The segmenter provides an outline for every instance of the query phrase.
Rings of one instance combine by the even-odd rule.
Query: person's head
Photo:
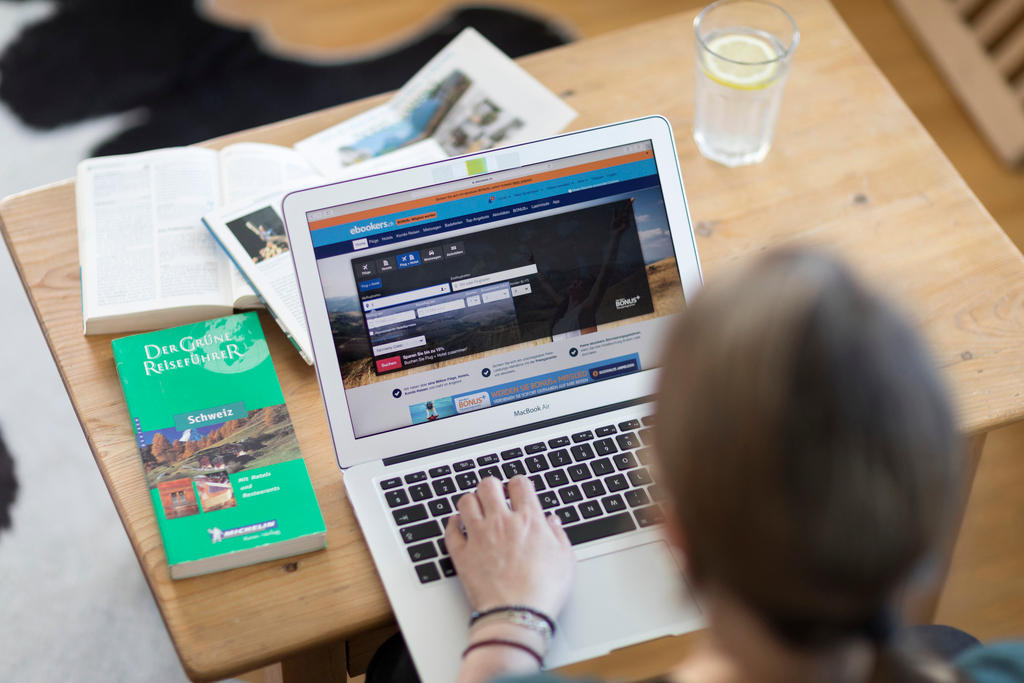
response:
[[[819,251],[793,249],[768,253],[735,274],[712,282],[689,306],[669,343],[663,368],[655,433],[663,486],[668,488],[691,577],[699,588],[713,586],[734,596],[779,636],[795,646],[814,648],[859,633],[882,613],[943,535],[959,489],[960,444],[950,403],[937,372],[918,336],[895,310],[861,284],[843,264]]]

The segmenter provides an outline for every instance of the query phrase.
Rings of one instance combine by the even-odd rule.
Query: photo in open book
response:
[[[471,80],[461,72],[456,70],[451,72],[425,93],[422,98],[412,106],[403,118],[352,143],[344,145],[338,149],[341,166],[348,166],[395,150],[430,137],[456,103],[471,86]]]
[[[265,260],[287,252],[289,248],[282,219],[274,208],[270,206],[265,206],[246,215],[226,223],[228,227],[254,263],[259,263]]]
[[[488,149],[499,145],[511,135],[526,125],[522,119],[504,110],[490,99],[481,88],[471,87],[459,100],[440,124],[433,136],[447,155],[452,156],[472,153]]]

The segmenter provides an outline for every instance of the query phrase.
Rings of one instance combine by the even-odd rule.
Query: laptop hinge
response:
[[[401,463],[498,439],[507,438],[520,434],[545,428],[617,410],[654,401],[653,394],[639,398],[577,412],[560,417],[552,418],[456,441],[385,458],[382,461],[385,467]]]

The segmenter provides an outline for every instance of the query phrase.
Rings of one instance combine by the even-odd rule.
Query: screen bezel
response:
[[[685,301],[695,295],[702,283],[697,251],[670,124],[663,117],[653,116],[450,159],[410,168],[293,192],[283,199],[283,214],[315,358],[318,381],[340,468],[344,469],[367,462],[441,446],[475,436],[522,427],[534,422],[567,416],[600,405],[609,405],[653,394],[659,369],[653,368],[630,375],[497,406],[436,421],[356,438],[349,410],[305,212],[409,190],[438,185],[435,174],[439,166],[449,165],[455,179],[467,177],[465,162],[467,158],[507,159],[509,152],[515,152],[520,167],[621,145],[649,141],[652,145]],[[513,412],[536,405],[548,406],[527,416],[516,416]]]

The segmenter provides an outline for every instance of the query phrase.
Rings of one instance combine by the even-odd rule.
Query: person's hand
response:
[[[627,209],[623,207],[617,207],[613,213],[611,225],[613,235],[617,237],[621,236],[629,226],[629,211],[632,209]],[[630,207],[632,207],[632,198],[630,201]]]
[[[472,608],[481,611],[500,606],[515,605],[529,606],[555,618],[566,602],[573,581],[575,559],[568,539],[556,515],[544,516],[532,483],[526,476],[516,476],[507,483],[511,509],[506,505],[501,483],[494,477],[483,477],[474,493],[462,496],[458,503],[458,513],[448,521],[445,538],[451,556]],[[460,520],[465,529],[465,535],[460,528]]]

